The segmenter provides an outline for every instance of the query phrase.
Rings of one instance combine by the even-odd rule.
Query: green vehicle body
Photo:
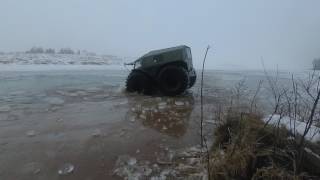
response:
[[[129,63],[129,65],[134,65],[134,71],[141,71],[156,82],[157,81],[157,77],[160,71],[166,66],[178,66],[183,68],[188,72],[189,80],[189,84],[188,86],[189,88],[193,86],[196,80],[196,73],[193,67],[191,50],[190,47],[183,45],[180,46],[152,51],[144,55],[132,63]]]

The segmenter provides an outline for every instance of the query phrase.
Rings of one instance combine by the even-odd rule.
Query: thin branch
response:
[[[263,83],[263,80],[260,80],[258,84],[258,86],[253,97],[251,101],[250,107],[250,111],[252,112],[254,101],[255,103],[258,94],[259,94],[261,87]]]
[[[200,93],[201,109],[201,117],[200,115],[201,123],[200,121],[201,125],[200,123],[201,142],[201,146],[203,149],[203,83],[204,71],[205,63],[208,51],[210,48],[210,46],[207,46],[203,62],[202,66],[201,79],[201,88]]]

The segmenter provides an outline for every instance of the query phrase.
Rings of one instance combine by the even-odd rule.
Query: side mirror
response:
[[[130,63],[124,63],[124,65],[134,65],[136,63],[132,62]]]

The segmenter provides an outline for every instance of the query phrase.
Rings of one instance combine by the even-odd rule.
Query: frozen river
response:
[[[134,157],[133,165],[142,160],[156,166],[159,160],[164,162],[175,150],[199,145],[199,83],[184,95],[176,97],[145,96],[125,93],[124,84],[128,71],[122,69],[116,70],[97,68],[79,70],[73,68],[62,70],[10,70],[0,71],[0,179],[40,179],[54,180],[59,179],[83,179],[87,180],[96,179],[122,179],[114,173],[119,157]],[[210,135],[210,130],[212,126],[213,114],[215,107],[224,102],[224,98],[233,87],[240,81],[245,79],[248,89],[255,89],[259,81],[266,78],[263,71],[206,71],[205,80],[205,118],[207,122],[206,129]],[[290,72],[282,72],[278,75],[281,82],[289,83],[291,76]],[[268,94],[262,92],[262,96],[268,101]],[[299,77],[304,73],[298,73]]]

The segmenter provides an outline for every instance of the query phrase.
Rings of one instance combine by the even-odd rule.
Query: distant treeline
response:
[[[27,53],[40,54],[80,54],[84,53],[85,54],[89,54],[88,52],[84,50],[85,51],[76,50],[78,51],[73,50],[70,48],[62,48],[58,51],[56,53],[56,50],[52,48],[45,49],[41,47],[33,47],[29,50],[25,52]],[[96,54],[94,53],[89,53],[92,54]]]

